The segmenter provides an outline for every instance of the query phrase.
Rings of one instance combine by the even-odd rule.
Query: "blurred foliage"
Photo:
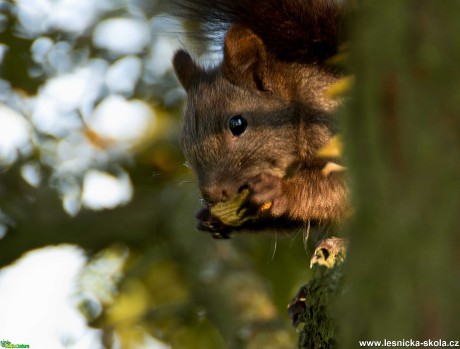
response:
[[[72,23],[72,16],[65,12],[64,21],[59,17],[65,2],[0,1],[1,54],[0,59],[0,103],[12,116],[11,120],[20,120],[28,125],[26,145],[14,145],[7,157],[0,157],[0,225],[4,234],[1,240],[0,266],[6,266],[30,250],[52,245],[72,244],[82,247],[89,258],[78,283],[79,308],[90,325],[101,330],[103,345],[107,348],[157,348],[164,344],[174,348],[292,348],[296,336],[288,321],[286,304],[308,277],[308,253],[304,248],[302,232],[287,236],[282,232],[215,242],[209,235],[195,232],[193,215],[199,204],[199,193],[192,174],[184,166],[177,140],[182,93],[172,74],[169,61],[175,45],[170,33],[177,32],[178,24],[158,16],[146,18],[128,1],[69,2],[67,12],[87,10],[86,25]],[[110,19],[131,19],[147,31],[148,42],[139,49],[118,53],[114,48],[98,46],[95,34]],[[132,112],[131,120],[137,120],[136,111],[151,116],[144,130],[128,139],[110,129],[118,117],[116,108]],[[113,124],[100,126],[96,121],[104,103],[114,102],[114,96],[120,103],[108,110],[113,114]],[[100,193],[87,193],[88,173],[100,174],[97,189]],[[110,203],[106,200],[117,191],[122,180],[127,189],[124,199]],[[123,41],[122,33],[114,30],[105,41]],[[88,196],[96,194],[97,205],[92,206]],[[121,61],[132,70],[125,71],[118,65]],[[123,129],[130,131],[129,116]],[[40,102],[50,109],[39,111]],[[12,126],[7,124],[0,119],[0,127]],[[56,114],[56,119],[45,119]]]

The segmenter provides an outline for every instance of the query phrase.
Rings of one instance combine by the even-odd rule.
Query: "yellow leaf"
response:
[[[328,162],[323,168],[321,171],[321,172],[325,177],[329,176],[332,172],[341,172],[346,170],[346,167],[343,166],[333,162]]]
[[[343,95],[348,91],[350,90],[353,85],[354,81],[354,76],[350,75],[342,78],[328,87],[325,92],[325,94],[329,97],[339,97]]]
[[[329,142],[319,150],[317,154],[319,157],[332,158],[340,158],[343,152],[343,144],[340,135],[336,135],[331,138]]]
[[[326,63],[332,65],[338,65],[346,62],[348,58],[349,55],[348,52],[339,52],[339,53],[327,59]]]

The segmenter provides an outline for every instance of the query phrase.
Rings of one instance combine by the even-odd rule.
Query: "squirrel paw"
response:
[[[208,232],[212,234],[213,238],[220,239],[226,239],[230,238],[230,228],[223,223],[216,217],[212,215],[209,208],[205,207],[200,209],[196,214],[196,218],[198,221],[196,227],[198,230]]]
[[[306,286],[302,286],[295,297],[291,301],[288,306],[288,313],[292,326],[297,329],[301,323],[305,321],[304,319],[306,311],[306,294],[307,296]]]
[[[285,186],[283,179],[266,173],[261,173],[249,181],[248,186],[250,193],[247,200],[247,205],[250,212],[258,212],[264,215],[275,217],[279,217],[286,213],[289,201],[285,192]]]

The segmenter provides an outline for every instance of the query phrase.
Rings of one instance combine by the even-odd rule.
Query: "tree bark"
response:
[[[354,215],[347,229],[351,241],[345,274],[349,289],[336,311],[340,318],[340,347],[358,347],[358,340],[459,340],[460,326],[458,319],[460,312],[460,231],[458,220],[460,209],[460,58],[459,19],[460,5],[459,1],[390,0],[382,2],[360,1],[352,20],[351,62],[356,81],[352,100],[348,103],[343,121],[347,160],[352,186]]]
[[[301,288],[296,296],[289,306],[291,320],[296,327],[303,326],[299,333],[298,349],[328,349],[337,347],[337,336],[338,330],[336,317],[330,306],[341,296],[342,284],[343,267],[346,251],[346,240],[334,237],[321,241],[318,245],[311,260],[311,264],[314,268],[314,278],[307,284]]]

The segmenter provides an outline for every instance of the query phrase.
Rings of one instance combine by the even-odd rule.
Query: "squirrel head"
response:
[[[197,174],[203,198],[210,203],[222,201],[234,196],[247,185],[248,180],[263,172],[279,177],[289,176],[331,136],[329,112],[334,108],[334,102],[315,96],[318,86],[322,91],[331,79],[315,67],[307,67],[301,64],[282,62],[269,52],[260,38],[249,29],[239,25],[233,25],[226,34],[224,46],[224,58],[221,65],[212,69],[204,69],[197,65],[186,51],[181,50],[176,53],[173,63],[176,74],[187,93],[187,101],[180,142],[187,162]],[[314,132],[308,132],[308,123],[315,128]]]

